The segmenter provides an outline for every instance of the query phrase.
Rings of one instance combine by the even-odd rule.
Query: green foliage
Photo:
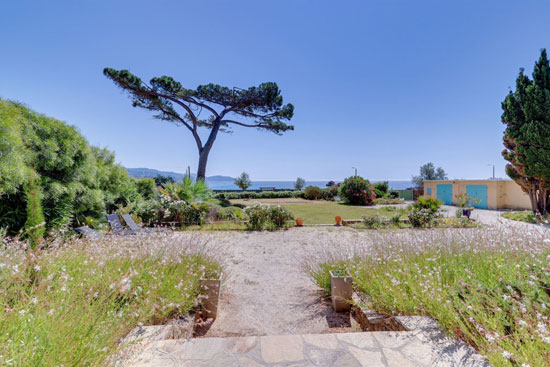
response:
[[[521,211],[509,212],[501,213],[502,217],[512,220],[525,222],[530,223],[537,223],[537,219],[534,214],[533,211],[529,210],[527,211]]]
[[[403,204],[404,202],[405,201],[399,198],[392,198],[388,196],[388,197],[377,198],[374,200],[374,204],[379,205],[390,205]]]
[[[389,195],[388,193],[389,198],[396,199],[400,197],[399,192],[395,190],[393,190],[389,191]]]
[[[32,171],[25,187],[25,191],[27,210],[27,216],[25,224],[25,235],[29,238],[31,247],[34,248],[39,245],[42,240],[45,230],[45,219],[43,213],[41,201],[42,199],[42,193],[41,188],[37,180],[36,174]]]
[[[376,229],[384,227],[386,224],[386,218],[379,215],[373,215],[371,216],[367,216],[363,217],[363,223],[366,228],[371,229]]]
[[[446,180],[448,177],[446,173],[442,167],[435,168],[435,166],[433,163],[429,162],[420,167],[420,175],[412,177],[412,181],[416,184],[417,187],[423,187],[424,181],[429,180]]]
[[[136,186],[137,190],[143,199],[148,200],[154,197],[154,196],[156,192],[156,184],[154,179],[150,178],[142,178],[138,180],[137,179]]]
[[[305,188],[304,193],[304,198],[308,200],[319,200],[321,197],[321,190],[319,187],[315,186],[309,186]]]
[[[424,209],[428,210],[432,213],[435,214],[443,203],[435,198],[420,196],[410,207],[410,208],[419,210]]]
[[[181,200],[187,203],[198,203],[206,201],[212,198],[213,194],[211,190],[208,187],[204,180],[197,180],[194,183],[190,177],[186,176],[181,183],[176,183],[166,184],[164,189],[162,192],[173,200]]]
[[[266,229],[271,230],[284,228],[289,224],[287,223],[295,218],[292,213],[286,209],[279,206],[270,206],[257,203],[247,208],[246,207],[245,212],[248,218],[247,227],[250,230],[261,230]]]
[[[107,210],[114,210],[118,204],[127,204],[140,199],[133,180],[129,178],[125,169],[114,163],[114,155],[107,150],[91,147],[75,128],[62,122],[37,113],[18,103],[0,100],[0,184],[0,227],[8,227],[11,235],[25,227],[26,211],[25,189],[29,176],[26,172],[33,171],[37,174],[36,183],[41,187],[42,195],[41,201],[47,229],[58,229],[74,224],[83,224],[87,217],[101,219]]]
[[[383,181],[385,182],[378,182],[373,185],[373,189],[375,194],[377,198],[382,198],[388,195],[389,185],[387,181]]]
[[[340,185],[339,192],[339,196],[346,200],[347,203],[353,205],[372,205],[375,198],[375,195],[369,181],[359,176],[353,176],[345,179],[343,183]]]
[[[455,195],[455,197],[458,201],[459,207],[464,208],[469,208],[473,209],[473,205],[475,204],[479,204],[481,201],[481,199],[477,198],[470,197],[466,194],[468,193],[462,193],[464,194]]]
[[[543,49],[538,60],[535,64],[531,80],[521,68],[517,79],[515,91],[510,91],[502,103],[502,121],[506,126],[503,138],[504,148],[502,155],[509,163],[506,167],[507,174],[530,196],[533,210],[544,215],[548,212],[550,205],[550,187],[548,183],[550,179],[550,67],[547,52]]]
[[[339,190],[338,186],[334,185],[333,186],[321,190],[321,199],[327,200],[329,201],[333,201],[336,196],[338,196],[338,190]]]
[[[164,186],[167,184],[171,183],[175,183],[175,181],[173,177],[169,176],[163,176],[159,174],[158,175],[154,177],[155,185],[158,186]]]
[[[246,172],[242,172],[241,175],[234,180],[234,184],[244,191],[249,187],[251,186],[251,181],[248,174]]]
[[[304,187],[306,183],[305,179],[298,177],[295,182],[294,185],[295,189],[298,190],[302,190]]]
[[[303,191],[296,191],[284,190],[282,191],[266,191],[256,192],[252,191],[236,192],[224,192],[215,194],[213,198],[227,200],[239,199],[243,199],[247,198],[254,199],[280,198],[288,198],[303,197]]]
[[[424,208],[412,207],[408,215],[409,221],[412,227],[419,228],[426,228],[433,227],[436,223],[436,214],[432,210],[428,208]]]
[[[252,127],[278,134],[295,128],[287,123],[293,116],[294,108],[292,104],[283,104],[283,97],[276,83],[269,82],[245,89],[226,87],[214,84],[200,85],[195,89],[187,89],[171,77],[165,76],[152,78],[149,83],[143,83],[141,79],[126,70],[117,70],[110,68],[105,68],[103,72],[106,77],[112,80],[115,84],[128,93],[134,107],[139,107],[157,113],[154,117],[163,120],[168,121],[184,126],[191,132],[197,145],[199,156],[199,162],[197,172],[197,179],[204,180],[205,176],[207,159],[219,131],[230,132],[233,125]],[[207,139],[204,143],[198,132],[199,127],[211,130]]]

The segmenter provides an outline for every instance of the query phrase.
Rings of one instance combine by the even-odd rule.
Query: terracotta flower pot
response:
[[[298,227],[302,227],[304,222],[304,219],[302,218],[296,218],[295,220],[297,228]]]
[[[331,285],[331,293],[332,303],[333,307],[336,312],[348,311],[351,307],[352,291],[352,279],[350,275],[347,271],[341,270],[334,270],[330,271]]]
[[[209,279],[200,279],[200,284],[201,292],[204,298],[201,302],[202,315],[206,318],[211,318],[215,319],[217,315],[218,306],[221,293],[221,288],[222,274],[219,278]]]
[[[342,220],[341,216],[335,216],[335,221],[337,226],[340,226],[342,222]]]

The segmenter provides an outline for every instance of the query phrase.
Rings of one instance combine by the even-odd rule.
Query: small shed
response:
[[[518,184],[511,180],[430,180],[424,182],[424,196],[436,198],[443,202],[446,205],[457,205],[458,201],[455,195],[461,195],[465,193],[470,197],[481,200],[478,204],[472,205],[478,208],[485,209],[519,209],[524,210],[531,209],[531,205],[529,197],[521,188]]]

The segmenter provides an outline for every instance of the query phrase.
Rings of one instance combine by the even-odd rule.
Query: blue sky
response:
[[[294,180],[298,175],[310,180],[339,180],[353,173],[352,167],[357,167],[360,175],[372,179],[407,180],[428,160],[445,169],[451,178],[488,178],[495,163],[497,176],[505,177],[502,150],[501,102],[514,82],[521,66],[530,73],[541,48],[550,48],[548,28],[550,2],[536,1],[138,1],[16,1],[3,3],[0,15],[0,97],[23,102],[36,110],[75,125],[92,144],[115,150],[119,162],[128,167],[145,167],[183,172],[189,164],[195,172],[198,154],[191,136],[183,129],[152,118],[148,111],[132,108],[129,99],[101,74],[104,67],[126,68],[147,81],[153,76],[170,75],[190,88],[210,82],[243,88],[266,81],[277,81],[286,102],[295,104],[294,131],[281,136],[240,127],[230,135],[220,135],[210,155],[207,173],[235,176],[246,170],[253,180]]]

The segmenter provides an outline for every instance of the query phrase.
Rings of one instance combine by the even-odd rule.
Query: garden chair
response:
[[[82,226],[72,229],[76,232],[87,238],[92,239],[98,239],[103,237],[103,235],[98,232],[87,226]]]
[[[139,232],[150,233],[154,231],[160,230],[162,229],[150,228],[143,228],[141,227],[136,223],[135,222],[130,214],[123,214],[122,217],[125,222],[132,231]]]
[[[121,235],[136,234],[137,232],[133,230],[127,230],[125,229],[120,221],[118,214],[107,214],[107,219],[110,225],[112,232],[117,235]]]

